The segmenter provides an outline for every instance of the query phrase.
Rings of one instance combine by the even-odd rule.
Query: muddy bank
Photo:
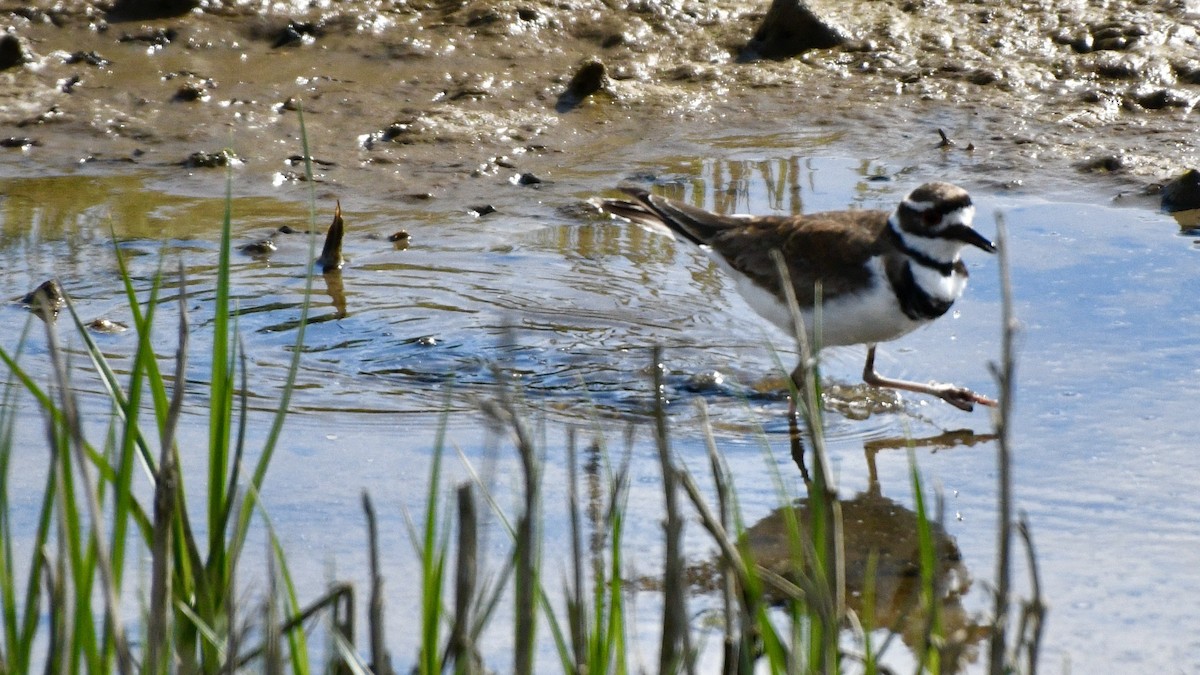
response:
[[[620,152],[620,140],[723,127],[755,134],[819,130],[838,154],[925,162],[980,183],[1024,188],[1101,181],[1106,193],[1144,189],[1198,164],[1195,103],[1200,99],[1200,15],[1181,2],[1095,3],[878,2],[814,3],[812,8],[848,37],[844,44],[781,60],[747,60],[741,51],[761,23],[768,3],[566,0],[293,3],[207,2],[174,17],[126,20],[96,2],[0,2],[7,37],[0,53],[0,136],[6,173],[61,173],[80,169],[124,171],[140,167],[184,174],[234,163],[240,190],[262,190],[302,181],[299,111],[303,113],[318,178],[326,191],[372,198],[424,201],[454,194],[465,181],[485,177],[492,186],[539,179],[558,165],[587,164],[580,152]],[[936,134],[940,127],[954,143],[945,146]]]

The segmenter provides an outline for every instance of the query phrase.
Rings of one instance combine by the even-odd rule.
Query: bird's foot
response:
[[[995,400],[977,393],[967,388],[945,383],[930,382],[929,387],[929,393],[934,394],[948,403],[962,410],[969,412],[973,411],[975,404],[991,407],[996,407],[999,403]]]

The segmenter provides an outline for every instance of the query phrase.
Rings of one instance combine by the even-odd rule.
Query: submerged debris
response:
[[[267,256],[277,250],[277,246],[272,239],[268,238],[245,244],[238,247],[239,251],[245,254],[257,257]]]
[[[322,252],[315,262],[323,272],[327,272],[340,269],[344,262],[341,251],[344,234],[344,223],[341,213],[340,200],[336,203],[334,216],[327,233]]]
[[[97,333],[108,334],[114,334],[123,332],[128,330],[128,326],[123,323],[104,318],[97,318],[87,324],[87,328]]]
[[[21,298],[20,302],[44,320],[51,321],[55,319],[57,315],[66,305],[65,297],[61,287],[56,280],[51,279],[44,282],[35,289]]]

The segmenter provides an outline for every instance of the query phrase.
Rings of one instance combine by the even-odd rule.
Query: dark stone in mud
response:
[[[978,69],[970,73],[967,77],[968,81],[976,85],[985,86],[998,81],[1001,77],[1000,73],[989,69]]]
[[[1104,173],[1117,173],[1125,170],[1126,166],[1126,162],[1124,158],[1118,155],[1108,155],[1086,160],[1075,165],[1081,172],[1097,174]]]
[[[187,83],[182,86],[175,94],[172,98],[173,101],[180,102],[189,102],[202,101],[208,99],[208,93],[205,87],[197,83]]]
[[[1149,30],[1143,26],[1118,22],[1110,22],[1085,26],[1082,32],[1071,34],[1064,32],[1052,37],[1059,44],[1069,44],[1077,53],[1089,53],[1095,51],[1127,51],[1134,47],[1141,38],[1149,34]]]
[[[1192,169],[1163,186],[1161,193],[1161,208],[1168,213],[1200,209],[1200,171]]]
[[[277,48],[296,45],[311,44],[322,33],[322,27],[316,23],[291,21],[274,36],[272,47]]]
[[[741,60],[752,60],[756,58],[781,59],[791,57],[813,49],[827,49],[842,45],[850,39],[844,31],[819,17],[801,0],[773,0],[762,22],[751,40],[744,48],[741,55]]]
[[[199,6],[199,0],[117,0],[107,15],[110,20],[145,20],[174,17],[185,14]]]
[[[218,152],[194,152],[185,160],[181,163],[186,167],[191,168],[211,168],[224,167],[239,164],[242,162],[233,152],[226,150]]]
[[[1095,71],[1100,75],[1107,78],[1116,79],[1139,79],[1143,77],[1139,64],[1126,57],[1119,57],[1115,55],[1111,55],[1112,58],[1104,58],[1096,62],[1095,67]]]
[[[141,31],[130,33],[126,33],[118,38],[118,42],[143,42],[154,46],[163,47],[173,42],[178,38],[179,34],[177,30],[173,28],[156,28],[144,27]]]
[[[481,217],[496,212],[496,208],[490,204],[483,204],[469,207],[468,212],[477,217]]]
[[[85,63],[92,66],[99,67],[104,67],[111,65],[111,61],[105,58],[95,51],[76,51],[67,56],[63,61],[68,64]]]
[[[585,99],[593,94],[606,89],[610,85],[605,65],[600,60],[589,60],[578,69],[557,101],[556,110],[560,112],[566,112],[579,106]]]
[[[1186,94],[1167,89],[1159,89],[1150,91],[1131,94],[1132,100],[1143,108],[1150,110],[1160,110],[1166,108],[1183,108],[1191,104]]]
[[[525,172],[513,177],[512,181],[514,184],[526,186],[537,185],[543,183],[542,179],[532,173]]]
[[[406,230],[400,230],[388,236],[388,241],[393,243],[398,242],[406,242],[410,240],[411,236]]]
[[[0,147],[5,148],[9,148],[22,149],[35,146],[40,146],[41,142],[36,139],[25,137],[6,137],[0,139]]]
[[[21,65],[32,60],[30,56],[19,38],[11,34],[0,35],[0,70],[4,70]]]

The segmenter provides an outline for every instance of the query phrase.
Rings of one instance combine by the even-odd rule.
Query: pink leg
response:
[[[976,403],[993,408],[998,405],[997,401],[976,393],[968,389],[950,384],[933,382],[926,384],[888,378],[877,373],[874,365],[876,345],[868,346],[867,358],[863,373],[863,381],[872,386],[904,390],[936,396],[964,411],[971,411]]]

